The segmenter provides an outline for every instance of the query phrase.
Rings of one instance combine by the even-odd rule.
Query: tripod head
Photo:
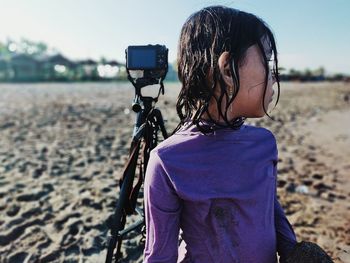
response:
[[[135,96],[132,105],[133,111],[137,113],[144,109],[147,113],[152,108],[152,104],[157,102],[160,93],[164,94],[164,89],[163,80],[164,80],[168,70],[168,49],[163,45],[148,45],[144,46],[129,46],[126,50],[126,64],[128,79],[133,85],[135,89]],[[160,84],[158,95],[155,97],[150,97],[142,96],[141,91],[142,87],[156,84]]]
[[[150,112],[149,111],[158,100],[160,94],[164,95],[164,87],[163,82],[160,82],[159,85],[160,85],[159,89],[158,94],[156,97],[144,96],[141,93],[141,88],[138,87],[134,85],[135,89],[135,96],[132,103],[132,110],[136,113],[140,112],[143,108],[146,112]]]

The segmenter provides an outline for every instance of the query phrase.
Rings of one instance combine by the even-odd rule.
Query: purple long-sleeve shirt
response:
[[[177,262],[178,258],[179,230],[182,229],[182,236],[186,244],[185,258],[181,262],[210,262],[272,263],[277,261],[276,251],[282,260],[296,243],[295,235],[276,197],[277,153],[276,141],[272,133],[266,129],[247,125],[243,125],[239,130],[221,129],[210,135],[202,135],[194,125],[187,124],[175,134],[160,144],[152,151],[146,174],[144,189],[146,224],[146,244],[144,252],[144,262]]]

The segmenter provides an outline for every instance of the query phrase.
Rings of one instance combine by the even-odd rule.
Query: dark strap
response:
[[[138,159],[141,141],[141,139],[134,142],[132,143],[131,152],[128,160],[125,166],[124,172],[122,177],[119,182],[120,189],[130,169],[134,170],[133,171],[133,175],[135,178],[135,173]],[[125,206],[125,211],[127,215],[130,215],[134,213],[136,205],[137,197],[141,184],[142,184],[143,178],[142,174],[141,174],[137,183],[134,188],[132,184],[130,194],[128,198],[128,200]]]
[[[127,211],[127,214],[129,211],[131,215],[135,210],[138,196],[141,186],[143,182],[143,165],[140,165],[139,168],[139,176],[137,184],[133,187],[131,193],[129,197],[129,202],[130,208],[133,210]]]

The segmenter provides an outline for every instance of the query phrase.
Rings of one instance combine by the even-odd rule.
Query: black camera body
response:
[[[144,45],[142,46],[130,46],[125,50],[126,54],[126,66],[129,80],[135,84],[139,87],[143,87],[149,85],[157,84],[164,80],[168,70],[168,49],[163,45]]]
[[[127,62],[126,67],[130,70],[157,70],[166,69],[168,65],[168,50],[165,46],[161,45],[146,45],[144,46],[129,46],[126,50],[126,56]]]

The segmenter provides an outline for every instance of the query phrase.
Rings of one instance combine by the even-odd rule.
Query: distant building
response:
[[[114,60],[110,61],[106,61],[103,63],[99,64],[97,69],[99,74],[100,78],[105,79],[126,79],[126,69],[124,65]]]
[[[1,57],[0,58],[0,81],[3,81],[8,79],[9,77],[9,67],[8,62],[5,58]]]
[[[55,54],[57,55],[49,56],[45,56],[37,59],[40,63],[40,68],[41,72],[39,74],[43,80],[53,81],[72,80],[75,78],[76,72],[76,63],[73,62],[62,55],[60,54]]]
[[[39,79],[40,79],[40,63],[34,58],[28,55],[24,54],[16,54],[11,56],[8,66],[6,74],[13,79],[17,81],[35,81]]]
[[[91,59],[86,59],[88,60],[83,60],[76,62],[76,74],[77,80],[98,80],[99,78],[98,69],[97,71],[98,65],[99,64],[95,61]]]
[[[103,80],[109,80],[126,79],[126,70],[124,65],[114,60],[110,61],[97,62],[91,59],[83,60],[74,62],[60,54],[50,55],[33,56],[25,54],[19,54],[15,53],[5,56],[7,57],[0,56],[0,81],[28,82],[37,81],[58,81]]]

